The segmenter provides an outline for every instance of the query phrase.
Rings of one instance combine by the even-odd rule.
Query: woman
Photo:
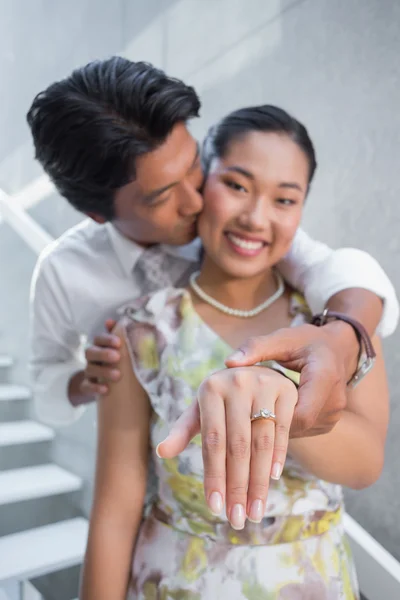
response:
[[[329,600],[358,598],[357,584],[342,527],[342,484],[357,489],[374,483],[382,469],[388,414],[387,386],[380,342],[374,339],[378,358],[375,368],[356,389],[349,391],[347,406],[341,420],[331,433],[319,437],[291,440],[285,465],[287,433],[298,396],[291,372],[280,373],[277,364],[252,368],[260,371],[260,390],[254,392],[253,415],[243,415],[243,427],[264,427],[266,432],[275,427],[281,453],[274,455],[267,505],[227,506],[224,516],[220,499],[215,502],[215,515],[208,511],[202,488],[202,441],[197,437],[178,458],[162,461],[156,457],[156,447],[186,406],[194,400],[202,380],[232,376],[223,368],[226,355],[250,335],[268,333],[281,327],[303,323],[310,317],[303,298],[285,286],[273,268],[286,253],[298,227],[316,164],[313,146],[304,127],[285,112],[269,105],[235,111],[209,132],[204,149],[204,166],[207,175],[204,192],[205,208],[199,223],[199,233],[205,250],[201,272],[192,278],[187,290],[164,290],[128,305],[116,332],[124,339],[121,365],[124,375],[112,388],[109,397],[99,401],[99,432],[96,487],[82,587],[82,600],[154,599],[302,599]],[[146,483],[149,446],[155,459],[159,481],[156,499],[140,528]],[[207,452],[219,440],[203,440]],[[238,386],[243,384],[240,371],[233,375]],[[245,452],[238,439],[235,452]],[[375,398],[379,397],[380,412],[375,411]]]

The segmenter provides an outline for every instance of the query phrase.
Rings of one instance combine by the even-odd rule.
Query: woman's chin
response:
[[[237,279],[250,279],[255,277],[259,277],[266,273],[270,270],[270,266],[265,266],[265,262],[262,266],[254,264],[242,264],[233,264],[232,260],[228,261],[221,261],[218,266],[225,275]]]

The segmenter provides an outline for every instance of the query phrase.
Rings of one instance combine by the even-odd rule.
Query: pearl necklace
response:
[[[262,303],[256,307],[250,310],[242,310],[231,308],[219,302],[209,295],[197,284],[196,280],[200,273],[199,271],[191,274],[189,281],[189,285],[198,296],[207,303],[211,305],[215,308],[224,313],[232,316],[244,318],[252,318],[268,308],[273,303],[283,295],[285,289],[285,285],[282,277],[277,271],[275,274],[278,284],[278,288],[275,293]]]

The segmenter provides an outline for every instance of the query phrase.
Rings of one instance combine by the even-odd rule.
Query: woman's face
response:
[[[224,157],[213,161],[204,189],[204,208],[198,223],[198,231],[203,243],[207,258],[212,260],[223,272],[233,277],[251,277],[259,275],[282,259],[288,251],[300,222],[308,186],[309,164],[305,153],[286,134],[251,132],[231,143]]]

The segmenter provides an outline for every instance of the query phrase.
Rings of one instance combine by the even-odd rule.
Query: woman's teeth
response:
[[[231,240],[231,242],[241,248],[249,250],[256,250],[260,249],[263,245],[263,241],[251,241],[245,240],[239,237],[238,237],[231,233],[227,233],[227,237]]]

